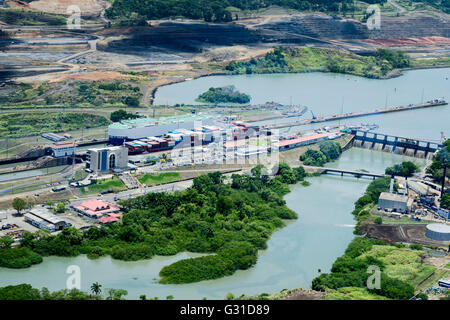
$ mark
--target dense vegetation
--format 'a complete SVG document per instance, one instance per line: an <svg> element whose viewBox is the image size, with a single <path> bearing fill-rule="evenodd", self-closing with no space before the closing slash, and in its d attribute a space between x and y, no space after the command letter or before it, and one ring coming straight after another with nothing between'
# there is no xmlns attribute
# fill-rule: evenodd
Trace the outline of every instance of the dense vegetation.
<svg viewBox="0 0 450 320"><path fill-rule="evenodd" d="M13 285L2 287L0 287L0 300L101 300L102 296L98 294L91 294L75 289L70 290L66 289L50 292L47 288L37 289L28 284L21 284L17 285ZM107 300L115 300L116 297L118 301L126 292L122 289L110 289L108 292ZM117 295L118 292L120 296Z"/></svg>
<svg viewBox="0 0 450 320"><path fill-rule="evenodd" d="M411 0L412 3L425 3L433 7L441 10L447 13L450 13L450 0Z"/></svg>
<svg viewBox="0 0 450 320"><path fill-rule="evenodd" d="M446 193L442 198L440 205L442 208L446 209L450 209L450 193Z"/></svg>
<svg viewBox="0 0 450 320"><path fill-rule="evenodd" d="M401 164L397 164L392 167L390 167L386 168L385 173L388 175L393 175L398 176L409 177L413 176L413 174L419 170L419 166L414 163L410 161L405 161L407 162L402 162Z"/></svg>
<svg viewBox="0 0 450 320"><path fill-rule="evenodd" d="M207 91L199 95L199 96L196 100L200 102L212 103L216 104L217 103L230 103L245 104L250 102L251 98L250 96L244 93L239 93L234 86L224 86L226 87L211 88Z"/></svg>
<svg viewBox="0 0 450 320"><path fill-rule="evenodd" d="M327 141L319 143L319 150L315 150L311 149L308 150L300 156L300 160L302 161L304 165L313 166L323 166L327 162L332 161L338 159L342 151L341 147L339 143L334 141Z"/></svg>
<svg viewBox="0 0 450 320"><path fill-rule="evenodd" d="M314 71L321 71L350 74L372 78L380 78L385 76L391 71L396 68L402 68L410 65L409 57L399 51L395 51L387 49L381 49L377 50L374 56L361 56L351 53L345 51L321 48L305 47L292 48L290 47L276 47L273 52L267 53L263 58L246 61L234 61L226 66L226 70L230 71L234 74L273 73L292 73Z"/></svg>
<svg viewBox="0 0 450 320"><path fill-rule="evenodd" d="M433 159L432 163L428 168L426 173L431 174L436 182L441 182L443 177L444 171L444 163L448 164L447 165L447 168L446 177L450 179L450 139L443 143L444 147L439 151Z"/></svg>
<svg viewBox="0 0 450 320"><path fill-rule="evenodd" d="M274 231L284 225L283 219L295 219L297 215L286 206L282 196L289 192L288 184L295 183L302 180L306 175L302 167L293 169L281 162L276 178L270 179L261 165L252 169L252 175L232 175L232 184L225 184L221 173L217 172L195 178L191 188L173 193L150 193L130 200L122 200L120 204L125 212L121 222L100 227L94 227L82 232L72 227L64 228L57 236L41 230L35 233L25 233L19 248L9 249L0 249L0 255L6 250L29 250L40 255L76 256L82 252L93 258L108 254L115 259L128 260L148 259L155 255L171 255L184 251L213 254L199 258L183 260L161 269L161 283L182 283L216 278L231 274L238 269L247 269L257 262L257 250L266 248L266 242Z"/></svg>
<svg viewBox="0 0 450 320"><path fill-rule="evenodd" d="M34 264L42 263L42 257L38 254L34 253L34 252L27 248L4 248L0 250L0 267L15 268L25 268L29 267Z"/></svg>
<svg viewBox="0 0 450 320"><path fill-rule="evenodd" d="M323 291L331 289L336 290L350 287L367 288L367 281L371 273L366 272L370 266L377 266L381 271L380 289L367 289L368 292L377 295L392 299L406 300L412 297L415 291L413 284L417 284L433 273L434 267L424 266L419 262L424 253L421 251L397 247L377 240L366 238L356 238L350 244L346 250L345 254L337 259L333 265L330 273L321 275L313 280L312 285L312 289Z"/></svg>
<svg viewBox="0 0 450 320"><path fill-rule="evenodd" d="M352 241L346 250L345 254L335 261L329 274L323 274L313 280L312 289L329 292L329 298L348 299L353 295L367 299L382 299L383 297L393 299L408 299L414 295L414 287L433 273L434 267L424 266L421 262L423 254L422 248L407 248L403 245L389 245L384 242L373 239L358 237ZM384 177L375 180L369 184L364 195L356 201L353 213L358 223L354 233L358 233L361 221L369 216L370 209L377 203L380 193L388 190L390 183L390 177ZM367 281L371 273L367 273L368 266L377 266L381 272L381 289L367 289Z"/></svg>
<svg viewBox="0 0 450 320"><path fill-rule="evenodd" d="M23 108L50 107L58 107L62 108L71 107L77 108L90 107L139 107L139 101L142 96L139 87L119 81L70 81L70 82L56 84L43 83L38 86L26 83L21 83L8 85L0 90L0 101L2 109L13 109L19 107Z"/></svg>
<svg viewBox="0 0 450 320"><path fill-rule="evenodd" d="M131 113L124 111L126 110L120 109L116 111L115 111L110 114L110 120L113 122L118 122L122 120L134 119L138 118L138 115Z"/></svg>
<svg viewBox="0 0 450 320"><path fill-rule="evenodd" d="M66 18L57 15L40 12L29 11L13 9L0 9L0 20L8 24L17 25L61 25L66 24Z"/></svg>
<svg viewBox="0 0 450 320"><path fill-rule="evenodd" d="M6 113L1 115L0 122L0 137L16 137L40 134L47 132L59 132L73 130L77 130L83 128L94 128L108 125L109 121L104 117L88 113L50 112L44 112L40 113Z"/></svg>
<svg viewBox="0 0 450 320"><path fill-rule="evenodd" d="M311 10L338 13L352 12L354 9L354 0L301 0L297 1L285 0L250 0L246 1L236 0L225 0L221 1L215 0L115 0L111 8L106 10L106 15L110 18L118 20L126 21L130 24L137 25L144 25L144 19L157 19L173 17L183 17L202 20L209 22L227 22L237 18L231 13L236 10L256 10L268 7L274 5L299 10ZM387 0L366 0L365 3L385 3Z"/></svg>

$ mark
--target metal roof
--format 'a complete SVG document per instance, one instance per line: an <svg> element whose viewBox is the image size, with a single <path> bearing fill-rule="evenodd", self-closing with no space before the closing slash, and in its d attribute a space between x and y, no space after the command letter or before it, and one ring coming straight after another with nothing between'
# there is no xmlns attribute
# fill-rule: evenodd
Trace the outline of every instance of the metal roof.
<svg viewBox="0 0 450 320"><path fill-rule="evenodd" d="M398 194L388 193L389 192L384 192L380 194L380 198L378 199L385 200L396 201L403 202L407 202L409 198L410 197Z"/></svg>
<svg viewBox="0 0 450 320"><path fill-rule="evenodd" d="M446 233L450 234L450 225L443 224L439 224L435 223L437 224L431 224L427 225L427 229L431 230L432 231L442 233Z"/></svg>

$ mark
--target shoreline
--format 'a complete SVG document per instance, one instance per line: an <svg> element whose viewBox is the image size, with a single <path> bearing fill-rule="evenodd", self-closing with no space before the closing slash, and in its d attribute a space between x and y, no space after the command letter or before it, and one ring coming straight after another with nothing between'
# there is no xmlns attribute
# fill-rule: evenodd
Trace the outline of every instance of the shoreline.
<svg viewBox="0 0 450 320"><path fill-rule="evenodd" d="M334 74L339 75L348 76L352 76L365 79L376 80L387 80L397 78L404 76L404 72L423 70L441 69L450 68L450 64L446 65L438 66L416 66L399 69L395 69L390 72L386 76L378 78L374 78L366 77L349 73L337 73L321 70L311 70L303 72L266 73L253 73L249 75L268 75L272 74L275 75L296 74L296 75L312 73L322 73L332 75ZM152 89L150 103L150 107L155 107L154 100L155 102L157 91L161 88L167 86L185 82L190 81L196 80L201 78L213 76L242 76L246 74L235 74L227 72L219 71L221 72L213 73L196 75L192 76L189 80L185 79L181 80L175 80L158 86ZM196 104L191 106L197 106Z"/></svg>

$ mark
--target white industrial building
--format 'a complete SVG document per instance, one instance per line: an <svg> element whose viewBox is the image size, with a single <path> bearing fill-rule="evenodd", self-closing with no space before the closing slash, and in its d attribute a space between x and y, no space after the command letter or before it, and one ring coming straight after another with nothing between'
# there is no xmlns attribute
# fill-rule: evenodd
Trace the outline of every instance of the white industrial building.
<svg viewBox="0 0 450 320"><path fill-rule="evenodd" d="M218 126L223 127L224 123L219 122L210 116L204 115L194 115L190 116L180 116L168 117L160 119L148 118L142 118L130 120L123 120L120 122L112 124L108 127L108 133L111 144L121 144L125 141L140 139L153 136L160 136L174 130L183 129L192 130L197 127L206 126Z"/></svg>
<svg viewBox="0 0 450 320"><path fill-rule="evenodd" d="M379 209L403 213L407 213L411 211L413 206L413 199L405 195L404 195L385 192L381 193L379 198L378 205Z"/></svg>
<svg viewBox="0 0 450 320"><path fill-rule="evenodd" d="M87 155L88 155L86 167L97 173L100 172L104 172L115 169L126 169L128 166L128 149L119 145L114 147L109 147L93 149L89 149Z"/></svg>
<svg viewBox="0 0 450 320"><path fill-rule="evenodd" d="M36 227L40 229L46 229L52 232L59 230L66 226L66 222L55 215L51 213L47 210L43 208L34 208L24 215L25 221Z"/></svg>

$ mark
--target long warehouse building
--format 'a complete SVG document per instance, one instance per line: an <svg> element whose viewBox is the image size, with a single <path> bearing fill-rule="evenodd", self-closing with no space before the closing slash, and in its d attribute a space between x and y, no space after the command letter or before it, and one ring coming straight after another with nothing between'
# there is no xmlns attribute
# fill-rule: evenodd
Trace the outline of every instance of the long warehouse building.
<svg viewBox="0 0 450 320"><path fill-rule="evenodd" d="M108 132L110 143L117 145L123 144L126 141L141 139L152 136L161 136L173 130L182 129L192 130L197 127L206 126L215 126L224 127L225 123L221 122L214 118L208 115L190 115L188 116L176 116L159 119L149 118L142 118L130 120L124 120L120 122L112 124L108 127Z"/></svg>

